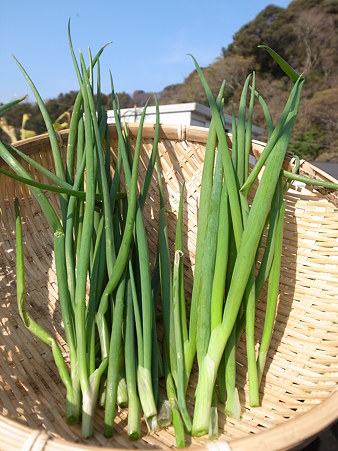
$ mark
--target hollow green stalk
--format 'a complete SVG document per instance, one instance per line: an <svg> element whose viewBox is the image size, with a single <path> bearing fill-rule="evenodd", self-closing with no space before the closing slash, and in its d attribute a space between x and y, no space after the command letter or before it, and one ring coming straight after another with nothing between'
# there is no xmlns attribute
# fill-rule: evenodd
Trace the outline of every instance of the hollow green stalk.
<svg viewBox="0 0 338 451"><path fill-rule="evenodd" d="M129 357L125 361L125 366L128 396L128 424L127 428L128 438L131 440L136 440L140 438L141 432L141 407L137 391L137 356L135 350L134 314L134 313L130 279L128 277L126 289L126 308L125 331L125 355Z"/></svg>
<svg viewBox="0 0 338 451"><path fill-rule="evenodd" d="M122 342L122 332L123 316L126 281L126 269L119 283L116 294L115 300L113 320L110 341L109 363L108 366L106 392L104 427L104 435L107 437L111 437L113 432L114 426L115 411L117 400L118 377L119 371L119 356L121 352Z"/></svg>
<svg viewBox="0 0 338 451"><path fill-rule="evenodd" d="M212 440L216 440L218 437L218 420L217 399L217 393L216 386L214 386L211 405L210 421L209 430L209 439Z"/></svg>
<svg viewBox="0 0 338 451"><path fill-rule="evenodd" d="M256 279L255 289L256 293L255 296L257 302L270 272L274 254L276 234L277 226L278 222L281 199L281 190L280 182L276 187L273 199L272 200L270 213L269 218L269 224L267 237L263 256Z"/></svg>
<svg viewBox="0 0 338 451"><path fill-rule="evenodd" d="M246 178L246 142L245 138L246 132L245 128L246 118L246 113L247 95L249 87L249 83L251 78L251 73L247 77L242 90L239 106L238 118L237 131L237 165L236 169L238 181L240 187L242 186Z"/></svg>
<svg viewBox="0 0 338 451"><path fill-rule="evenodd" d="M66 195L77 197L75 198L85 199L85 192L83 191L74 190L73 188L68 188L57 186L52 185L39 182L33 179L26 178L6 170L0 167L0 173L1 173L24 184L38 188L41 190L63 194L68 194Z"/></svg>
<svg viewBox="0 0 338 451"><path fill-rule="evenodd" d="M224 354L224 359L226 363L224 368L225 372L226 397L225 406L225 414L232 418L239 419L241 412L241 407L238 392L236 385L236 351L237 347L236 332L236 324L235 324L230 335L225 348Z"/></svg>
<svg viewBox="0 0 338 451"><path fill-rule="evenodd" d="M237 322L235 322L228 340L219 366L217 375L219 386L219 392L224 398L225 414L230 417L237 418L240 414L241 409L239 401L238 392L236 386L236 349L237 343L236 338L237 326ZM228 259L226 271L226 280L225 297L229 290L237 254L237 251L233 236L232 224L230 222L229 227L229 240ZM223 311L217 325L221 323L223 316L222 317ZM224 389L220 384L224 383Z"/></svg>
<svg viewBox="0 0 338 451"><path fill-rule="evenodd" d="M182 336L183 343L187 342L188 338L188 331L186 309L185 297L184 278L184 270L183 259L180 259L179 264L179 289L180 311L180 317ZM185 183L183 183L181 190L179 206L177 218L176 232L175 239L175 252L180 251L183 253L183 209L184 193ZM186 375L188 380L189 375L188 372ZM189 382L186 380L186 384Z"/></svg>
<svg viewBox="0 0 338 451"><path fill-rule="evenodd" d="M266 311L262 337L257 362L257 370L259 383L261 382L267 355L270 344L273 331L276 313L279 289L279 285L281 261L283 234L284 214L285 212L286 202L282 201L280 209L277 227L275 244L274 257L269 278Z"/></svg>
<svg viewBox="0 0 338 451"><path fill-rule="evenodd" d="M151 419L156 413L156 409L154 414L149 414L149 412L153 412L155 403L153 396L151 373L147 371L144 365L144 340L142 318L140 310L135 281L134 273L131 261L129 259L129 271L131 283L131 287L134 311L135 323L137 342L137 353L138 357L137 374L137 385L141 404L146 420Z"/></svg>
<svg viewBox="0 0 338 451"><path fill-rule="evenodd" d="M182 250L176 250L175 254L173 276L173 307L174 329L177 369L177 385L176 383L179 408L186 428L189 433L191 430L191 420L187 409L185 397L185 392L187 383L186 380L186 371L184 357L183 341L181 323L181 317L180 286L182 282L180 279L180 262L182 255Z"/></svg>
<svg viewBox="0 0 338 451"><path fill-rule="evenodd" d="M237 159L237 155L238 151L237 146L237 134L236 119L234 106L232 103L232 138L231 153L231 157L235 173L236 175L237 173L237 164L238 166Z"/></svg>
<svg viewBox="0 0 338 451"><path fill-rule="evenodd" d="M147 169L144 182L141 191L139 198L139 204L141 209L143 209L149 189L153 174L153 171L157 157L158 152L158 148L160 125L160 117L158 100L156 94L154 94L154 98L156 110L155 130L154 131L153 145L149 163Z"/></svg>
<svg viewBox="0 0 338 451"><path fill-rule="evenodd" d="M86 335L88 339L87 342L87 352L88 370L89 374L93 373L96 367L95 330L95 317L98 301L98 292L101 294L104 276L106 272L106 258L105 254L106 250L105 241L105 237L103 229L104 227L104 222L103 217L101 217L95 243L92 262L90 270L90 285L88 301L86 308ZM102 358L105 357L103 353Z"/></svg>
<svg viewBox="0 0 338 451"><path fill-rule="evenodd" d="M296 155L294 155L293 157L294 163L293 161L293 166L291 174L298 174L300 166L300 158ZM286 193L293 182L293 180L287 178L283 185L283 195ZM337 187L338 189L338 185L337 183ZM282 172L283 174L283 169Z"/></svg>
<svg viewBox="0 0 338 451"><path fill-rule="evenodd" d="M245 292L244 297L245 319L246 345L247 352L248 372L249 394L249 402L251 407L257 407L259 404L259 388L257 370L256 362L255 339L255 309L256 305L255 288L255 266L253 265Z"/></svg>
<svg viewBox="0 0 338 451"><path fill-rule="evenodd" d="M77 95L73 108L71 118L69 129L68 139L67 143L66 164L66 180L68 183L73 184L75 175L75 162L76 146L79 134L82 132L78 130L81 122L83 126L82 96L82 94Z"/></svg>
<svg viewBox="0 0 338 451"><path fill-rule="evenodd" d="M180 411L178 404L176 392L175 385L170 369L170 363L169 359L168 346L164 337L163 348L163 354L164 370L166 385L166 389L172 412L172 417L173 425L175 433L176 445L179 448L185 448L185 437L184 424L181 416Z"/></svg>
<svg viewBox="0 0 338 451"><path fill-rule="evenodd" d="M274 128L271 116L267 105L263 97L255 90L255 95L261 105L263 110L264 116L266 122L268 134L268 138L270 138L271 135L274 129Z"/></svg>
<svg viewBox="0 0 338 451"><path fill-rule="evenodd" d="M213 329L221 322L223 313L225 290L226 279L229 251L229 229L230 225L229 208L226 184L223 182L220 204L219 221L217 238L216 253L215 266L212 291L211 304L211 330Z"/></svg>
<svg viewBox="0 0 338 451"><path fill-rule="evenodd" d="M152 302L149 258L147 246L147 239L143 222L137 218L141 216L141 209L138 207L136 215L136 229L138 253L141 280L142 300L142 325L143 343L144 349L143 353L144 357L143 364L139 361L138 372L138 383L142 408L147 419L157 414L156 406L153 393L151 375L152 353L152 339L153 321L153 309L154 307ZM149 387L149 390L142 390L143 386Z"/></svg>
<svg viewBox="0 0 338 451"><path fill-rule="evenodd" d="M251 93L248 109L247 117L247 121L245 133L245 150L244 173L244 180L247 180L249 172L249 160L251 148L252 140L252 131L253 113L254 101L255 97L254 93L255 87L255 72L253 72L252 75Z"/></svg>
<svg viewBox="0 0 338 451"><path fill-rule="evenodd" d="M127 407L128 405L128 395L127 386L124 368L124 358L125 360L124 349L121 353L121 359L120 369L118 375L117 397L117 405L121 408Z"/></svg>
<svg viewBox="0 0 338 451"><path fill-rule="evenodd" d="M254 330L255 332L255 308L256 304L255 293L255 264L253 264L246 289L245 289L243 302L244 306L247 357L248 367L249 389L249 401L251 406L258 406L259 402L259 396L257 370L256 362L255 341ZM248 117L246 127L244 121L238 123L237 131L243 141L241 144L244 154L243 181L240 186L247 180L249 171L249 160L252 138L252 121L254 101L255 77L255 72L252 76L251 95L247 115ZM249 205L246 193L240 192L240 197L242 212L243 224L245 228L249 212ZM246 99L248 92L249 85L247 82L243 91L243 103L240 104L240 113L245 119L246 113ZM232 330L232 342L235 343L236 331ZM236 399L236 393L234 393L231 398ZM233 406L233 410L236 411L236 406ZM249 83L249 76L247 80Z"/></svg>
<svg viewBox="0 0 338 451"><path fill-rule="evenodd" d="M291 172L284 170L281 171L282 176L286 177L287 179L301 182L307 185L316 186L317 186L331 190L337 190L338 188L338 183L325 181L304 176Z"/></svg>
<svg viewBox="0 0 338 451"><path fill-rule="evenodd" d="M65 251L66 263L68 286L73 309L75 309L75 290L76 282L75 273L76 259L75 261L76 253L76 244L75 239L78 235L75 227L79 202L75 196L71 196L69 200L67 212L67 217L65 225ZM82 117L79 121L77 129L78 133L77 146L77 156L78 156L76 172L76 179L74 185L74 191L77 191L81 188L83 188L84 183L83 183L85 166L84 143L84 126ZM74 173L68 173L68 179L72 175L74 178ZM81 164L79 156L81 158Z"/></svg>
<svg viewBox="0 0 338 451"><path fill-rule="evenodd" d="M162 181L162 176L159 158L157 156L156 163L159 189L160 205L159 217L158 236L159 260L160 287L161 291L162 314L164 331L164 338L168 347L168 357L170 362L168 364L171 372L171 376L176 380L176 349L173 334L172 295L172 269L170 259L168 238L165 203L164 196L164 189Z"/></svg>
<svg viewBox="0 0 338 451"><path fill-rule="evenodd" d="M203 359L207 351L211 330L211 319L213 315L211 310L212 288L213 288L217 240L214 238L218 236L219 216L221 199L223 175L222 158L221 152L217 152L214 178L209 203L209 213L207 217L208 225L204 241L203 264L203 275L201 278L201 288L198 313L196 343L197 345L197 357L199 362Z"/></svg>

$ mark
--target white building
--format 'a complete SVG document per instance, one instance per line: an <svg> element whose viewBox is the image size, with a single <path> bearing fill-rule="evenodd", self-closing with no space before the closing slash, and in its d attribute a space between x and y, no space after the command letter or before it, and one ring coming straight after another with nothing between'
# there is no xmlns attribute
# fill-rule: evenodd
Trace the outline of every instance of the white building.
<svg viewBox="0 0 338 451"><path fill-rule="evenodd" d="M188 125L206 127L210 127L211 115L211 111L209 107L195 102L189 103L159 105L160 115L160 122L163 124L173 124ZM139 122L142 112L142 108L135 108L121 109L121 118L127 122ZM156 113L155 106L148 106L145 118L145 122L152 123L156 123ZM226 131L231 132L232 124L232 119L231 115L226 114L224 115ZM252 135L254 139L260 136L264 133L263 129L253 125L252 130ZM108 110L108 123L113 123L115 122L113 110Z"/></svg>

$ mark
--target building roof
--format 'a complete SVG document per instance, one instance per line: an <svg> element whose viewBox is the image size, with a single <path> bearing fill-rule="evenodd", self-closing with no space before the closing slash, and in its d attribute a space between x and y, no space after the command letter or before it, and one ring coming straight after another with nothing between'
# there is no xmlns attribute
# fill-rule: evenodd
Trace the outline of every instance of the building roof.
<svg viewBox="0 0 338 451"><path fill-rule="evenodd" d="M209 127L212 115L210 108L202 104L195 102L190 102L186 103L159 105L161 123L173 123L189 125L198 125L206 127ZM135 122L140 120L143 108L136 107L121 109L121 118L124 118L128 122ZM145 121L148 122L155 122L156 118L156 106L148 106L147 109ZM223 114L227 131L231 131L232 116L228 114ZM262 128L252 125L252 135L259 136L264 134L264 130ZM115 122L113 110L107 111L109 124Z"/></svg>

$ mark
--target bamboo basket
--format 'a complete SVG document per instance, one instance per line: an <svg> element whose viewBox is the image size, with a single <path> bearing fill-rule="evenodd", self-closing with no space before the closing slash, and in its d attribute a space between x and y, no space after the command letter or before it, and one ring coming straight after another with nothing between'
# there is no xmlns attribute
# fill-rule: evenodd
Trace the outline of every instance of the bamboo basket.
<svg viewBox="0 0 338 451"><path fill-rule="evenodd" d="M294 183L286 195L287 203L284 233L280 295L276 323L260 391L261 407L250 409L248 399L247 373L244 338L240 343L237 355L238 385L242 407L241 420L234 420L224 417L223 406L219 406L219 440L210 442L206 439L186 439L191 449L196 447L231 450L294 449L303 445L338 418L338 210L338 198L336 194ZM23 223L26 272L27 300L31 314L40 324L55 335L63 350L67 354L58 301L56 278L53 260L52 233L36 201L28 188L1 175L0 211L0 294L0 450L93 450L104 447L119 448L163 449L175 446L175 439L172 427L150 435L143 424L143 438L137 442L129 442L125 431L127 414L122 410L116 417L116 432L111 440L103 437L103 413L98 408L94 436L83 443L79 426L68 427L64 419L65 391L57 372L49 348L32 336L25 328L18 314L16 303L14 196L19 196ZM160 134L159 151L164 175L167 199L169 243L173 243L180 187L185 180L184 235L184 246L187 298L191 292L199 189L204 151L208 132L205 128L166 126L162 125ZM151 258L154 258L157 240L157 223L159 203L156 183L153 179L145 209L145 220L148 233ZM53 168L48 136L44 135L15 144L50 169ZM152 145L154 126L146 123L143 132L143 144L140 178L144 175ZM330 181L334 179L304 161L301 166L301 174ZM257 338L262 332L265 303L263 294L257 308ZM193 395L198 376L195 371L192 376L187 395L189 408L193 407ZM252 142L252 154L257 157L264 148L264 143ZM65 156L68 131L59 134L62 151ZM117 139L115 126L111 126L112 152L115 152ZM131 139L135 142L138 124L129 124ZM48 194L54 205L58 206L58 197ZM293 160L286 158L285 167L290 169Z"/></svg>

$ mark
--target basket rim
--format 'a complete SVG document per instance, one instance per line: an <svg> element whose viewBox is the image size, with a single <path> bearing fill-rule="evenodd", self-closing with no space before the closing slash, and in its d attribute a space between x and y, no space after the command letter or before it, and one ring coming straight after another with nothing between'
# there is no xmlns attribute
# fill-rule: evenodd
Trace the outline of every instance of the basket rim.
<svg viewBox="0 0 338 451"><path fill-rule="evenodd" d="M207 140L209 128L204 127L178 124L177 125L167 124L160 124L160 131L159 135L160 139L197 142L205 144ZM49 144L49 136L47 132L46 133L15 142L12 145L21 149L29 154L32 153ZM300 160L299 174L305 176L319 179L330 182L338 183L338 180L321 169L318 168L306 160ZM252 140L251 154L257 159L264 149L266 143L258 140ZM143 123L142 138L154 138L155 128L155 124L149 123ZM292 154L287 152L283 167L290 172L294 166L294 159ZM66 129L56 132L60 145L65 145L69 134L69 129ZM131 136L136 138L139 126L138 122L134 123L126 123ZM108 125L111 136L117 136L116 124L110 124ZM228 143L231 146L232 137L232 133L227 133ZM0 158L0 166L4 163ZM328 190L323 193L327 194Z"/></svg>
<svg viewBox="0 0 338 451"><path fill-rule="evenodd" d="M205 443L204 449L227 449L233 451L246 451L249 447L252 449L261 449L265 446L268 449L272 451L297 449L299 446L309 442L321 432L330 426L337 420L338 416L337 403L338 405L338 388L336 388L329 397L309 410L291 419L272 427L245 437L228 441L221 439L216 442ZM17 444L21 444L20 449L33 449L35 442L38 440L44 444L39 449L46 451L52 451L58 449L80 450L100 451L103 447L92 446L74 443L53 436L44 430L32 429L13 420L0 415L0 428L3 444L14 438ZM193 446L188 448L191 451L195 451L202 448ZM122 448L115 448L113 450L122 451ZM26 448L29 443L30 447ZM311 432L309 436L309 429Z"/></svg>
<svg viewBox="0 0 338 451"><path fill-rule="evenodd" d="M232 440L228 442L222 438L216 442L205 443L205 448L230 449L236 451L243 451L249 448L260 449L265 445L269 450L292 449L313 438L333 423L338 419L338 387L332 391L330 396L307 411L298 415L291 419L246 437ZM45 431L36 430L0 414L0 430L3 444L15 442L25 449L43 449L47 451L58 449L63 446L67 449L85 449L96 451L103 448L93 446L73 443L54 436ZM196 142L206 144L208 135L208 128L193 126L161 124L160 129L160 139ZM34 153L49 145L49 137L47 133L13 143L13 145L28 154ZM303 159L300 165L299 174L331 182L338 182L335 178ZM154 138L155 124L145 123L143 127L142 138ZM252 140L252 153L255 158L259 157L265 146L264 142ZM66 145L69 132L68 128L57 133L60 145ZM139 123L128 123L127 126L132 137L136 137L139 126ZM285 169L292 170L294 163L292 155L288 154L284 163ZM115 137L117 133L115 124L109 124L110 135ZM39 448L35 448L35 444L40 438L43 443ZM231 134L227 134L228 140L231 145ZM0 167L4 162L0 158ZM335 193L335 202L337 206L337 197ZM195 450L193 445L189 450ZM324 190L324 195L329 191ZM113 448L119 451L121 448Z"/></svg>

